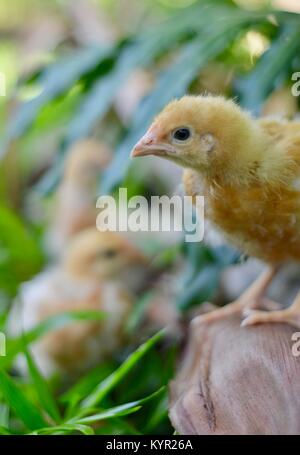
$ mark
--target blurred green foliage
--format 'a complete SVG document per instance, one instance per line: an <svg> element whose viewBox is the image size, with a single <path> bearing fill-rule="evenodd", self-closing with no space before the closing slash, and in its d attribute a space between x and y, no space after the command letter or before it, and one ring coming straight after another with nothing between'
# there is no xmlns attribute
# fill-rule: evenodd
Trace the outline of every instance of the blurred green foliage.
<svg viewBox="0 0 300 455"><path fill-rule="evenodd" d="M102 49L94 48L77 51L41 71L34 80L41 90L40 95L22 104L7 127L3 145L5 151L9 142L24 135L36 119L43 107L56 101L58 97L65 96L76 86L81 90L81 98L77 110L70 112L71 117L64 131L62 153L73 141L91 134L102 119L112 107L118 90L136 68L156 66L161 59L166 59L166 55L176 50L177 55L168 66L158 73L155 87L141 104L127 129L128 130L116 151L116 157L105 177L102 188L105 193L121 183L127 173L129 165L128 155L131 148L143 132L153 117L169 100L186 92L203 67L214 59L228 59L231 49L251 30L257 30L273 42L271 48L266 50L256 66L255 61L247 75L237 74L232 94L237 95L244 106L254 110L258 110L268 94L289 79L292 72L296 70L299 62L299 22L298 15L277 11L247 11L239 9L230 0L219 0L212 2L202 0L194 3L190 8L186 8L174 13L166 20L150 29L128 37L112 48ZM44 178L47 183L45 190L52 189L62 169L61 162L57 159L57 166L50 171L52 178ZM276 59L272 58L276 51Z"/></svg>
<svg viewBox="0 0 300 455"><path fill-rule="evenodd" d="M26 384L19 380L11 378L4 370L4 365L0 363L0 396L4 402L0 405L0 434L73 434L80 433L89 435L97 433L101 434L101 421L105 425L112 419L116 420L117 431L113 429L113 434L139 434L140 432L135 426L135 419L133 418L131 423L123 422L120 418L137 412L145 406L146 410L152 403L151 414L156 413L151 422L139 418L136 422L140 428L147 424L149 432L156 430L166 416L166 412L159 412L157 408L166 397L166 390L160 378L155 378L148 374L147 381L143 383L142 393L154 387L156 391L141 399L134 399L139 391L130 389L130 394L119 391L118 395L123 404L116 406L112 405L110 396L112 392L121 381L126 382L126 378L130 375L130 381L140 379L142 372L136 369L143 363L149 352L164 336L164 332L160 331L128 356L118 368L108 363L90 372L77 384L61 395L55 397L48 382L44 379L26 347L26 334L23 335L23 341L16 352L23 352L26 357L29 371L30 394ZM165 381L169 380L170 374L160 361L159 366L166 375ZM65 323L63 314L55 318L57 323ZM155 367L155 357L152 353L152 358L147 360ZM9 418L10 412L18 419L17 423ZM9 414L4 410L10 408ZM131 401L124 403L126 399ZM74 317L78 318L74 312Z"/></svg>

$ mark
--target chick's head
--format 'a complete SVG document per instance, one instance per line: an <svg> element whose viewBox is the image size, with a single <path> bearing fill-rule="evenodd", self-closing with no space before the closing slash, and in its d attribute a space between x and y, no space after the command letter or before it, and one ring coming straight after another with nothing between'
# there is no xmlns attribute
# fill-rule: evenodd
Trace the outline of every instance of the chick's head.
<svg viewBox="0 0 300 455"><path fill-rule="evenodd" d="M191 168L208 175L214 175L239 165L248 159L255 160L255 153L248 155L244 151L246 146L247 153L253 143L253 134L260 142L259 135L255 123L248 114L242 111L233 101L213 96L186 96L178 100L172 101L156 118L147 132L136 145L132 153L132 157L151 155L161 156L184 167ZM261 146L254 148L257 150Z"/></svg>
<svg viewBox="0 0 300 455"><path fill-rule="evenodd" d="M117 233L108 231L104 232L100 232L94 228L90 228L83 231L74 238L69 247L64 258L64 267L76 276L102 280L117 280L122 279L123 274L131 267L145 265L147 261L144 255L126 239Z"/></svg>

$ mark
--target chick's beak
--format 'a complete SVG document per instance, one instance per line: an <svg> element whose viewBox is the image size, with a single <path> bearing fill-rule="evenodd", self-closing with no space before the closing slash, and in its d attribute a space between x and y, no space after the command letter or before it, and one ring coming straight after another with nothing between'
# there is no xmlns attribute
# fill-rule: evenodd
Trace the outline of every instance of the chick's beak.
<svg viewBox="0 0 300 455"><path fill-rule="evenodd" d="M170 144L160 141L157 135L153 132L149 131L139 140L133 149L131 153L132 158L150 155L161 156L166 156L169 154L174 154L176 149Z"/></svg>

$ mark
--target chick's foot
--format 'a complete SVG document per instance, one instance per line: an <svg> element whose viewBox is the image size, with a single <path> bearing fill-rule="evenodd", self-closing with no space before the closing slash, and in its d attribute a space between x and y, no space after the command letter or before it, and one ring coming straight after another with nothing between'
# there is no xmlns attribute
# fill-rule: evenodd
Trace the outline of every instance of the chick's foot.
<svg viewBox="0 0 300 455"><path fill-rule="evenodd" d="M254 283L235 301L219 309L206 314L202 315L197 318L198 322L210 323L219 320L237 313L243 313L244 310L261 308L270 309L278 308L277 304L264 297L264 293L272 280L277 271L277 267L270 267L260 275Z"/></svg>
<svg viewBox="0 0 300 455"><path fill-rule="evenodd" d="M264 311L252 310L246 310L244 313L246 316L241 325L243 327L259 324L266 323L285 323L291 325L295 327L300 328L300 308L297 308L292 305L291 307L286 309L275 311L268 312Z"/></svg>
<svg viewBox="0 0 300 455"><path fill-rule="evenodd" d="M266 298L259 298L248 300L241 298L225 306L203 314L197 316L197 322L212 323L230 316L237 314L241 315L255 309L260 308L267 310L277 310L281 307L278 303L273 301Z"/></svg>

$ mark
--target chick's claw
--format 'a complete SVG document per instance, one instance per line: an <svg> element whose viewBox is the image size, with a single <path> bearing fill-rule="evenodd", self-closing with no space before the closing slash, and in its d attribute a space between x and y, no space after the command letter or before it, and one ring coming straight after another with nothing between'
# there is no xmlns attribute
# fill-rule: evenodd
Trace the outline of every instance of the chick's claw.
<svg viewBox="0 0 300 455"><path fill-rule="evenodd" d="M291 325L295 327L300 328L300 311L297 311L289 309L285 309L283 310L274 311L268 312L267 311L249 310L243 313L247 315L240 326L244 327L258 324L267 323L285 323Z"/></svg>
<svg viewBox="0 0 300 455"><path fill-rule="evenodd" d="M267 310L277 310L281 308L280 304L271 300L267 298L263 297L264 298L248 299L250 300L240 299L235 301L223 307L214 307L211 311L198 315L197 319L197 323L212 323L225 318L236 314L240 314L246 316L250 315L257 308L261 308ZM265 313L262 311L263 315Z"/></svg>
<svg viewBox="0 0 300 455"><path fill-rule="evenodd" d="M243 309L243 305L241 301L237 301L229 304L225 306L206 313L199 315L196 319L198 324L199 323L211 323L216 322L225 318L232 315L236 314L241 313Z"/></svg>

